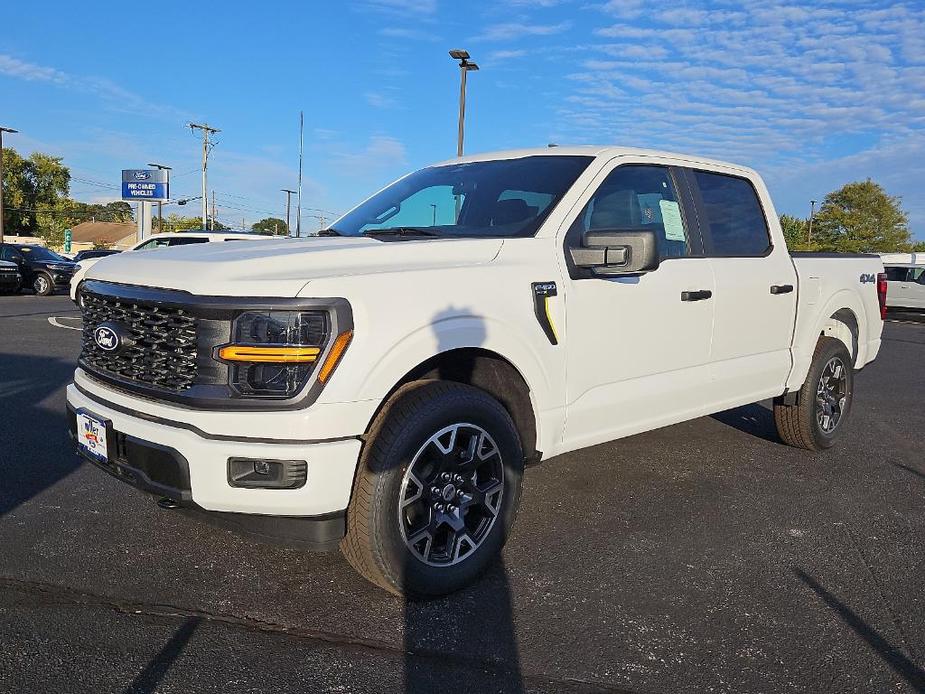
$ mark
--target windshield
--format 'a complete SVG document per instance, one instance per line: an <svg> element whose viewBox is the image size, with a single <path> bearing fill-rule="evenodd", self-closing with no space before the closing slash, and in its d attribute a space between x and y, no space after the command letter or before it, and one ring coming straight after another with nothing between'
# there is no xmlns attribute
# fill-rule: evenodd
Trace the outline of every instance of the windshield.
<svg viewBox="0 0 925 694"><path fill-rule="evenodd" d="M455 164L425 168L409 175L380 192L337 221L329 232L347 236L368 235L471 237L522 237L534 235L560 199L590 163L592 157L576 156L535 156L523 158Z"/></svg>
<svg viewBox="0 0 925 694"><path fill-rule="evenodd" d="M24 257L42 261L57 262L64 262L69 263L71 261L44 247L40 246L31 246L27 247L18 247Z"/></svg>

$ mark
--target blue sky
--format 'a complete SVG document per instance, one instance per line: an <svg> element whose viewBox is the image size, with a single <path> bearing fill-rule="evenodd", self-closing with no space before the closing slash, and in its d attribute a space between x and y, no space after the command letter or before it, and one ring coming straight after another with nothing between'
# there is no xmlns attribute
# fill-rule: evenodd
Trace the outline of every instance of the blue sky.
<svg viewBox="0 0 925 694"><path fill-rule="evenodd" d="M664 3L653 0L501 0L463 3L440 0L342 0L338 2L164 2L140 5L161 10L146 14L123 2L8 2L0 26L0 123L23 131L4 140L22 152L38 150L62 156L72 170L74 196L85 201L116 199L120 170L158 161L174 166L173 195L197 195L198 142L183 125L192 119L222 128L211 159L210 186L217 191L220 219L235 226L285 212L281 188L296 187L299 110L305 110L306 150L303 219L307 228L319 223L317 210L340 212L408 169L454 156L459 73L446 50L466 47L483 69L470 75L466 151L471 152L555 143L612 143L697 153L752 165L766 177L779 211L807 215L810 202L846 182L871 177L902 198L915 236L925 237L925 2L722 0Z"/></svg>

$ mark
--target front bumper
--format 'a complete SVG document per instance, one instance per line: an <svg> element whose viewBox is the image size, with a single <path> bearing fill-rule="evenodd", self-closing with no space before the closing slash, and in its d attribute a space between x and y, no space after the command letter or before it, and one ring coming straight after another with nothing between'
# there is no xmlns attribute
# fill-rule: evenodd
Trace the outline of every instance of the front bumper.
<svg viewBox="0 0 925 694"><path fill-rule="evenodd" d="M7 290L18 288L21 284L22 278L20 274L8 273L0 273L0 289Z"/></svg>
<svg viewBox="0 0 925 694"><path fill-rule="evenodd" d="M342 514L348 505L361 444L358 437L323 440L278 442L271 439L235 438L224 435L212 435L184 421L170 421L150 415L153 406L141 400L142 411L115 404L71 383L67 389L67 406L72 433L76 432L75 412L82 410L109 424L111 463L97 465L122 480L147 492L174 499L182 506L227 514L253 514L259 516L332 518ZM307 482L299 489L258 489L231 487L228 480L228 459L237 457L307 461ZM253 425L263 414L250 413Z"/></svg>

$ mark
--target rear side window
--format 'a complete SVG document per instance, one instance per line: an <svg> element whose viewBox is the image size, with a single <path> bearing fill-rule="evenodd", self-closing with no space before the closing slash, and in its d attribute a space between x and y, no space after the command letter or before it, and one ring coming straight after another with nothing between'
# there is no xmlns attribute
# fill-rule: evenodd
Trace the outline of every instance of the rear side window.
<svg viewBox="0 0 925 694"><path fill-rule="evenodd" d="M889 267L884 267L888 282L889 281L906 281L908 274L908 269L903 267Z"/></svg>
<svg viewBox="0 0 925 694"><path fill-rule="evenodd" d="M706 254L714 256L763 256L770 248L770 239L764 213L752 184L745 179L725 175L694 170L693 175L698 188L702 204L704 240Z"/></svg>

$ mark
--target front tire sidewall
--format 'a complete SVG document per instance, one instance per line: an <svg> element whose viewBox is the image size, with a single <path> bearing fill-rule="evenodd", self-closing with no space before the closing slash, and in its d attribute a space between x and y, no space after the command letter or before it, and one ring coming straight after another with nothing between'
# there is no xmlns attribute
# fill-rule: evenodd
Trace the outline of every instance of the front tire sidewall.
<svg viewBox="0 0 925 694"><path fill-rule="evenodd" d="M377 451L376 459L387 461L387 469L379 471L377 495L380 502L375 521L378 528L377 535L381 543L382 557L393 574L397 574L399 584L405 594L423 597L448 594L472 582L487 568L503 546L514 521L519 503L523 465L523 453L517 432L506 409L486 394L467 386L458 386L469 391L464 398L439 396L429 403L427 409L418 410L387 449ZM439 430L456 423L468 423L481 427L493 438L501 453L504 470L504 487L500 512L488 534L479 546L460 562L450 566L431 566L421 561L406 545L399 528L399 497L403 477L414 456L426 440Z"/></svg>
<svg viewBox="0 0 925 694"><path fill-rule="evenodd" d="M831 448L845 426L851 412L853 401L853 382L854 376L852 359L847 349L840 340L829 338L830 343L818 352L807 379L807 388L804 395L811 404L808 414L811 418L810 429L814 441L820 450ZM846 391L845 404L837 425L834 430L828 433L821 428L817 416L816 390L825 367L834 356L840 358L846 371Z"/></svg>

